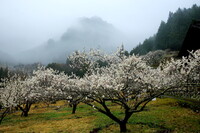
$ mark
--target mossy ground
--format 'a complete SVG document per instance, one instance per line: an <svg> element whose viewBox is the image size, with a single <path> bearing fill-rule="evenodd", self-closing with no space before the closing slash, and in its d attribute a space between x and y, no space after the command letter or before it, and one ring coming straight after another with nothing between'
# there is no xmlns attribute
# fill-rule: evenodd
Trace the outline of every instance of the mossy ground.
<svg viewBox="0 0 200 133"><path fill-rule="evenodd" d="M67 106L65 102L60 101L55 104L51 104L48 108L43 104L33 105L29 113L29 116L25 118L20 116L21 112L17 112L9 115L5 118L0 126L0 133L18 133L16 132L25 133L39 133L55 133L59 132L70 133L88 133L92 131L102 133L119 133L119 127L116 123L106 116L98 112L92 108L84 104L81 104L78 106L76 114L71 114L71 108ZM142 132L151 133L161 133L165 132L182 133L188 133L192 132L196 133L200 132L200 114L194 112L190 109L179 107L176 100L166 98L164 99L158 99L155 101L150 102L147 106L145 111L139 113L133 114L129 121L127 125L128 131L131 133L144 133ZM109 106L119 118L123 116L123 112L121 112L120 107L113 104L109 104Z"/></svg>

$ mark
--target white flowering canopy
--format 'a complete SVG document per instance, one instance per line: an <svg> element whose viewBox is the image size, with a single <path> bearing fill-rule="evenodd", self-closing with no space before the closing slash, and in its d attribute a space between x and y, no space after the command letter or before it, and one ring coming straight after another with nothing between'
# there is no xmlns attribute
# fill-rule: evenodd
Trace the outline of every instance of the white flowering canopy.
<svg viewBox="0 0 200 133"><path fill-rule="evenodd" d="M123 49L119 49L117 53L112 55L108 55L96 50L92 50L88 53L84 52L79 52L72 55L69 58L73 65L81 65L85 64L89 66L90 73L86 73L83 78L79 78L74 75L70 76L58 72L52 69L41 68L33 72L33 76L24 78L16 76L9 80L5 80L1 85L0 92L1 92L0 99L1 104L5 107L10 107L25 103L27 101L35 102L40 101L49 100L74 99L90 99L98 101L101 100L117 100L126 103L132 100L133 107L136 103L145 99L152 99L162 93L168 91L173 91L179 89L183 89L187 86L196 86L197 92L195 97L197 98L199 93L198 89L200 85L200 50L191 53L189 57L176 60L172 59L170 61L162 63L159 67L153 68L146 63L142 58L134 55L128 57L123 55ZM105 61L108 65L101 67L94 67L97 60Z"/></svg>

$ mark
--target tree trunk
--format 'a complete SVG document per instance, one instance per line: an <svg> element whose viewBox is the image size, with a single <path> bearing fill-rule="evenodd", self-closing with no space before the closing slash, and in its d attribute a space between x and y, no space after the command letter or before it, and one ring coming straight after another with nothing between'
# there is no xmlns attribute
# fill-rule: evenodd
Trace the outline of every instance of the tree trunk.
<svg viewBox="0 0 200 133"><path fill-rule="evenodd" d="M120 131L121 133L126 132L127 132L126 122L125 124L125 122L121 122L120 124L119 122L120 127Z"/></svg>
<svg viewBox="0 0 200 133"><path fill-rule="evenodd" d="M7 114L9 112L9 108L7 108L1 115L0 122L0 126L4 118Z"/></svg>
<svg viewBox="0 0 200 133"><path fill-rule="evenodd" d="M28 116L28 112L29 111L26 110L22 111L21 117L22 116L23 117L27 117Z"/></svg>
<svg viewBox="0 0 200 133"><path fill-rule="evenodd" d="M73 107L72 112L72 114L75 114L77 106L77 104L72 104L72 109Z"/></svg>
<svg viewBox="0 0 200 133"><path fill-rule="evenodd" d="M123 120L121 120L118 118L113 114L112 113L105 103L105 101L101 102L98 102L103 106L104 110L98 107L95 107L95 109L96 109L100 112L104 114L114 121L119 124L120 128L120 132L127 132L127 128L126 123L127 125L128 120L131 116L133 114L133 110L132 112L129 112L130 108L125 108L125 116ZM88 105L93 107L93 105L89 103L86 102L87 105L88 103Z"/></svg>
<svg viewBox="0 0 200 133"><path fill-rule="evenodd" d="M0 124L1 126L2 121L5 116L2 115L0 120Z"/></svg>
<svg viewBox="0 0 200 133"><path fill-rule="evenodd" d="M21 116L23 117L27 117L28 115L28 113L32 104L33 103L29 103L27 102L24 109L20 106L18 106L22 112Z"/></svg>

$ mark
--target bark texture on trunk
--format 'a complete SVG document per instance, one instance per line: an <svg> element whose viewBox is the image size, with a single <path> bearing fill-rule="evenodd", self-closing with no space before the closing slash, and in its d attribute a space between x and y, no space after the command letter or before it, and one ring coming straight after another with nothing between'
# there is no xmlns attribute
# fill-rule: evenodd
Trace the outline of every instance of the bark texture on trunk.
<svg viewBox="0 0 200 133"><path fill-rule="evenodd" d="M73 104L72 106L73 110L72 108L72 114L75 114L77 106L77 104Z"/></svg>
<svg viewBox="0 0 200 133"><path fill-rule="evenodd" d="M120 132L122 133L127 132L127 130L126 123L122 122L121 124L120 122Z"/></svg>

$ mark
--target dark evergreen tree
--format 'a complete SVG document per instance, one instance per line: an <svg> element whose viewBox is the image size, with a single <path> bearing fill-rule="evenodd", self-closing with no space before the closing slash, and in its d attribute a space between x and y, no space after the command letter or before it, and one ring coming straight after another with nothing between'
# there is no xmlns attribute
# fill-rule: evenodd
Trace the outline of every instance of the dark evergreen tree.
<svg viewBox="0 0 200 133"><path fill-rule="evenodd" d="M142 55L143 55L149 52L150 51L154 50L155 36L154 34L154 36L149 38L150 39L145 39L145 40L142 45L141 43L133 49L130 53L132 56L133 53L137 55L137 54Z"/></svg>
<svg viewBox="0 0 200 133"><path fill-rule="evenodd" d="M133 49L130 53L131 54L136 54L143 55L153 50L163 50L168 49L176 51L179 51L182 45L184 39L189 28L189 27L193 20L200 20L200 6L194 5L188 9L181 9L179 8L175 13L169 12L169 16L167 22L161 21L161 23L156 34L156 35L147 39L141 44L140 44L134 48Z"/></svg>

